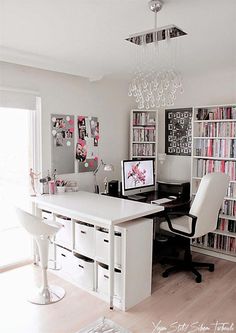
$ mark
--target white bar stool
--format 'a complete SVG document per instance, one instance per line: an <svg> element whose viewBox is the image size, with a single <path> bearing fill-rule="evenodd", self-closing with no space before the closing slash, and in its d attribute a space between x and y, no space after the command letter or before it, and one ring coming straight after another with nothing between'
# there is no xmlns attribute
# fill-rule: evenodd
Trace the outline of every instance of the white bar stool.
<svg viewBox="0 0 236 333"><path fill-rule="evenodd" d="M20 222L26 230L34 239L38 247L40 259L40 263L42 270L42 286L35 291L28 299L31 303L44 305L54 303L59 301L65 296L65 292L63 288L53 285L49 286L47 276L48 260L49 242L49 238L55 235L59 230L61 226L50 220L50 224L46 224L44 220L26 212L16 207L16 212Z"/></svg>

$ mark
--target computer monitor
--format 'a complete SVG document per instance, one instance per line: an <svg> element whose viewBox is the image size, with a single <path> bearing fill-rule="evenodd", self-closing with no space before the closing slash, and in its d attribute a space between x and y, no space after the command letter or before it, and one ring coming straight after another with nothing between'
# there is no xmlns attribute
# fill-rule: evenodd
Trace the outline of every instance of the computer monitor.
<svg viewBox="0 0 236 333"><path fill-rule="evenodd" d="M154 163L154 159L138 159L136 160L122 160L121 163L122 185L122 196L131 196L155 190L155 186Z"/></svg>

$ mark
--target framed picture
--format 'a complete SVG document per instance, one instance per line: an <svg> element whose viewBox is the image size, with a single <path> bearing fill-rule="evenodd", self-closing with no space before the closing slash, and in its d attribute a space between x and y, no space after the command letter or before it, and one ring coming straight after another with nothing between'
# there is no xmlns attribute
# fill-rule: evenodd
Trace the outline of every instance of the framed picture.
<svg viewBox="0 0 236 333"><path fill-rule="evenodd" d="M192 108L183 108L179 109L171 109L165 110L165 153L171 155L190 156L192 147L191 143L192 141Z"/></svg>

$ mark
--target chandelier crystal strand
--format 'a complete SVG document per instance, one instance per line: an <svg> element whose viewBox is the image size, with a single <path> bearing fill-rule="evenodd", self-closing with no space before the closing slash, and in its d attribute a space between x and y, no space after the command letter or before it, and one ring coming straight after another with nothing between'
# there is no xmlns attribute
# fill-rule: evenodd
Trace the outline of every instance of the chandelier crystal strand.
<svg viewBox="0 0 236 333"><path fill-rule="evenodd" d="M162 0L151 0L149 3L150 8L155 14L154 30L133 35L130 36L127 40L138 45L137 50L137 66L135 70L134 76L129 86L128 95L134 97L139 109L146 109L173 106L178 93L183 93L183 87L181 75L176 70L177 47L171 48L172 44L171 39L176 41L176 37L187 35L184 31L173 25L157 29L157 14L161 9L163 5ZM163 48L159 49L159 41L161 41ZM160 66L165 63L166 67L162 67ZM160 59L162 55L164 59Z"/></svg>

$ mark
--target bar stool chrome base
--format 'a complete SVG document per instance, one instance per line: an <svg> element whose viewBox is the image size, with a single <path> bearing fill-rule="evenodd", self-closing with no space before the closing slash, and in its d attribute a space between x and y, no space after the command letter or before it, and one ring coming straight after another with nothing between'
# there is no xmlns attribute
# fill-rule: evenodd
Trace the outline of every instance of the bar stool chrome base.
<svg viewBox="0 0 236 333"><path fill-rule="evenodd" d="M43 288L45 289L39 288L34 291L32 295L28 297L28 301L34 304L44 305L49 304L51 304L60 301L65 295L65 291L63 288L53 285L51 285L47 288Z"/></svg>

